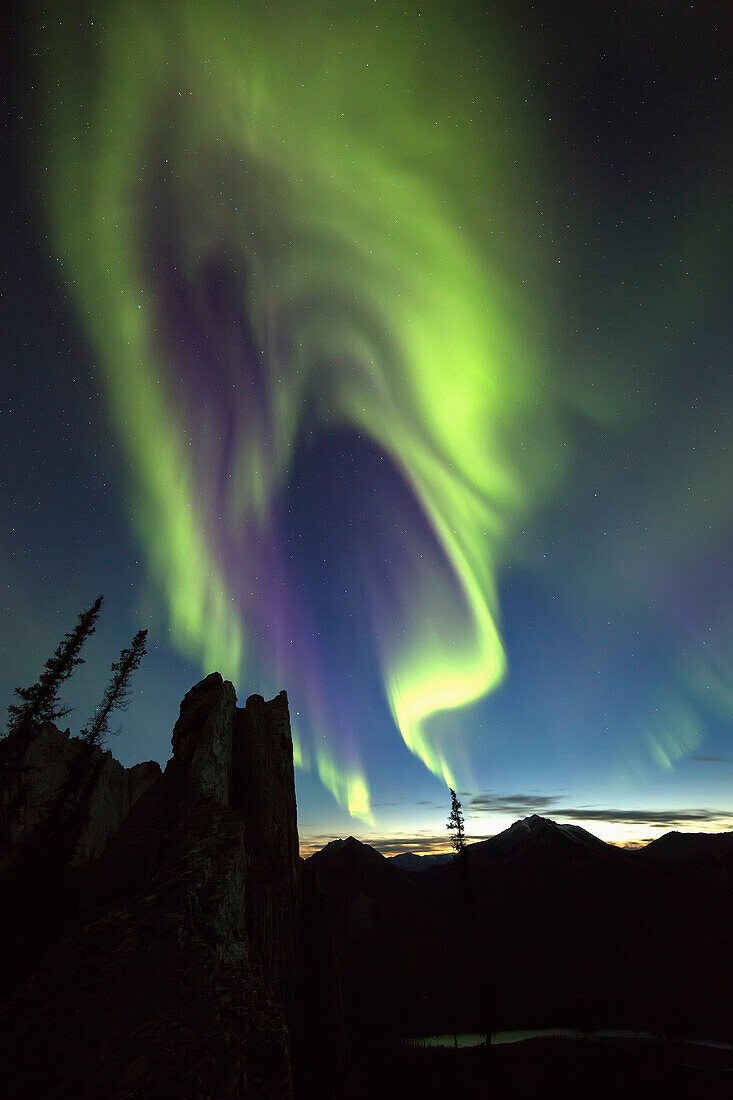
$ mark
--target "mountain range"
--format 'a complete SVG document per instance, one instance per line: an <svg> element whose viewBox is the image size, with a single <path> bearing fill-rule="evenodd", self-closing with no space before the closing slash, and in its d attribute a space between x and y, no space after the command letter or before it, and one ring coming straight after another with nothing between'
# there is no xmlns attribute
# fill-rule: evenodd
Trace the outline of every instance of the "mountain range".
<svg viewBox="0 0 733 1100"><path fill-rule="evenodd" d="M641 857L663 862L681 862L717 859L733 853L733 832L705 833L669 832L638 849L628 849L604 842L580 826L567 823L559 823L535 814L516 821L504 831L486 840L466 845L467 859L478 865L536 857L552 859L580 860L593 858L627 862ZM379 851L367 844L351 837L332 841L310 858L318 864L323 860L344 866L369 860L373 866L379 865ZM388 864L410 873L420 872L453 862L453 853L421 854L405 852L394 856L380 858Z"/></svg>
<svg viewBox="0 0 733 1100"><path fill-rule="evenodd" d="M467 846L463 859L421 857L409 852L390 859L352 837L333 842L303 862L304 888L318 892L323 919L316 932L333 944L348 1031L358 1034L411 1035L480 1031L491 1027L520 1028L560 1026L656 1029L687 1035L733 1032L733 1014L721 974L733 966L733 834L669 834L643 849L624 849L605 843L581 827L533 815L517 821L499 835Z"/></svg>

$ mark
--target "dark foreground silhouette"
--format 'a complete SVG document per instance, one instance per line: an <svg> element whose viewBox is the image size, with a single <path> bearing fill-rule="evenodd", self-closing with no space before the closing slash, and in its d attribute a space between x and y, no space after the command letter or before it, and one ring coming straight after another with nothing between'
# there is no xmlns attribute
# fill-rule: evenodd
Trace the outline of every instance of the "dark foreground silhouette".
<svg viewBox="0 0 733 1100"><path fill-rule="evenodd" d="M733 956L733 853L675 861L618 849L575 827L571 830L534 816L484 843L469 846L459 860L409 874L354 838L334 843L304 862L304 889L321 894L345 973L346 1011L352 1030L382 1029L385 1034L405 1036L532 1027L631 1028L687 1037L730 1037L733 1033L733 1011L727 983Z"/></svg>
<svg viewBox="0 0 733 1100"><path fill-rule="evenodd" d="M584 1098L595 1100L644 1097L678 1100L730 1100L732 1062L672 1043L654 1051L638 1044L620 1041L613 1043L559 1039L538 1039L501 1047L481 1047L456 1051L395 1049L363 1064L353 1096L361 1098L436 1097L454 1096L464 1098L503 1097Z"/></svg>
<svg viewBox="0 0 733 1100"><path fill-rule="evenodd" d="M101 747L48 724L17 730L0 743L0 1058L3 1096L33 1098L197 1100L238 1098L540 1095L706 1097L733 1096L731 1051L690 1041L733 1038L730 978L733 971L733 856L728 841L667 840L644 854L618 851L581 829L533 817L449 860L414 872L352 838L335 842L306 861L299 860L289 716L284 692L269 703L254 695L239 709L232 686L213 673L187 694L173 733L173 756L163 772L152 762L125 770ZM659 1032L665 1041L543 1039L466 1049L421 1049L412 1041L425 1036L559 1027Z"/></svg>
<svg viewBox="0 0 733 1100"><path fill-rule="evenodd" d="M163 773L155 763L126 770L97 746L48 725L11 735L0 744L0 869L2 873L0 1041L1 1094L10 1098L179 1099L293 1095L292 1040L300 903L298 843L288 705L284 692L269 703L253 695L240 710L231 684L214 673L186 694L173 734L173 756Z"/></svg>

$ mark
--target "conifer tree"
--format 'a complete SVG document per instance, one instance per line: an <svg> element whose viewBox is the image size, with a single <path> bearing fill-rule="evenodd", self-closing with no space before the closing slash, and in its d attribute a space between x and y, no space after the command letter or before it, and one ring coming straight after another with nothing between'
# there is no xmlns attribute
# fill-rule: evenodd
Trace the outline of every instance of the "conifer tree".
<svg viewBox="0 0 733 1100"><path fill-rule="evenodd" d="M15 694L23 701L9 705L9 732L47 722L54 722L70 713L70 708L62 708L59 698L59 691L63 683L70 677L77 666L84 663L79 654L85 642L95 630L104 596L99 596L90 608L79 615L77 624L73 631L65 633L51 658L47 661L38 682L25 688L15 688Z"/></svg>
<svg viewBox="0 0 733 1100"><path fill-rule="evenodd" d="M112 663L111 668L113 675L100 703L86 728L81 731L81 735L91 744L100 744L109 732L109 724L110 714L115 710L125 710L129 704L129 684L131 675L139 666L146 651L147 630L141 630L134 637L130 647L122 651L118 661Z"/></svg>
<svg viewBox="0 0 733 1100"><path fill-rule="evenodd" d="M465 850L466 843L464 825L464 818L462 812L461 804L454 790L450 788L451 800L451 811L447 822L446 827L451 833L451 843L457 856Z"/></svg>

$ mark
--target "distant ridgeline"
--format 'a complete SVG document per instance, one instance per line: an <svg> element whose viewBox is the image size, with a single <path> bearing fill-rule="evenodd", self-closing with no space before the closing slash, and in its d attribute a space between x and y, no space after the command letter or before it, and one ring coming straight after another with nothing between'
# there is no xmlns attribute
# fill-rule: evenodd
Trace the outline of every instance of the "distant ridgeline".
<svg viewBox="0 0 733 1100"><path fill-rule="evenodd" d="M333 842L304 862L304 899L317 883L323 911L330 916L348 1034L383 1039L460 1033L487 1034L514 1028L615 1028L685 1037L733 1039L733 1013L726 976L733 970L733 834L669 834L645 849L630 851L606 844L579 826L559 824L536 815L517 822L501 834L466 847L462 856L425 865L415 857L389 859L353 838Z"/></svg>

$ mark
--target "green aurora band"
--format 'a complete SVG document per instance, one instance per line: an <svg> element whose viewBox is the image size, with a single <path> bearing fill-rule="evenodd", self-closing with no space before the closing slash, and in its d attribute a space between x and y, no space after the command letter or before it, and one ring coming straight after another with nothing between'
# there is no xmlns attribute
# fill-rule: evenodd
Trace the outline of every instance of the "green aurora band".
<svg viewBox="0 0 733 1100"><path fill-rule="evenodd" d="M207 672L216 667L237 683L266 646L253 628L259 597L251 573L240 586L215 529L224 528L246 573L252 546L268 535L273 498L286 482L304 412L327 428L348 425L380 447L412 487L440 553L413 538L395 621L375 623L375 642L391 712L408 748L437 776L456 788L457 745L430 721L479 700L498 685L507 671L497 608L497 580L517 524L526 522L558 478L560 452L543 340L543 318L531 292L532 272L543 264L525 196L538 141L516 116L499 40L490 50L452 4L434 3L427 14L408 4L109 2L84 10L65 3L34 28L45 79L42 107L47 209L57 253L104 378L111 417L131 459L136 522L153 577L166 593L173 643ZM257 402L233 350L227 365L228 400L236 415L232 454L224 461L215 405L203 403L190 423L182 413L179 379L166 344L154 241L156 219L175 242L175 272L192 287L213 255L248 273L238 290L262 355L264 398ZM313 758L322 782L353 815L370 819L369 788L362 756L311 715L312 745L296 746L299 759ZM224 485L212 514L205 500L209 484ZM270 676L282 673L282 661L270 655Z"/></svg>

